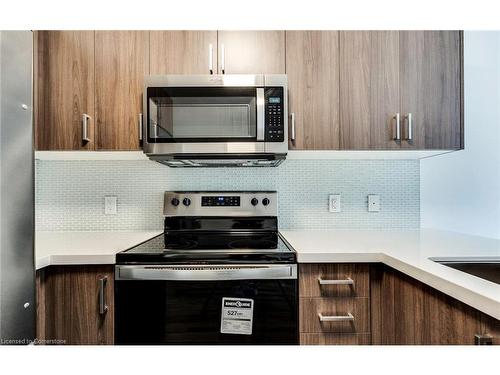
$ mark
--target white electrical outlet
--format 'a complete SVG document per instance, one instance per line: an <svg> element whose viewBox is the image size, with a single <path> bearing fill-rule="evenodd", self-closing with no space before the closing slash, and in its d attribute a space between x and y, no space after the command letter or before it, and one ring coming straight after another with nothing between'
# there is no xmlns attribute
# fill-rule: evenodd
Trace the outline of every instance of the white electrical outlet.
<svg viewBox="0 0 500 375"><path fill-rule="evenodd" d="M333 194L329 195L329 212L341 212L341 195L339 194Z"/></svg>
<svg viewBox="0 0 500 375"><path fill-rule="evenodd" d="M372 194L368 195L368 211L371 212L379 212L380 210L380 196L378 195L377 195Z"/></svg>
<svg viewBox="0 0 500 375"><path fill-rule="evenodd" d="M104 197L105 209L105 214L108 215L116 215L117 213L117 196L106 196Z"/></svg>

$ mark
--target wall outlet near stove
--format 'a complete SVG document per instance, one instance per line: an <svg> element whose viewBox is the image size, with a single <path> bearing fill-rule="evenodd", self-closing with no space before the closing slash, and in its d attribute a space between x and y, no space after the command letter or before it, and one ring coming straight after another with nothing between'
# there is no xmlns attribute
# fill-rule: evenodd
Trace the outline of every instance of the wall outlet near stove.
<svg viewBox="0 0 500 375"><path fill-rule="evenodd" d="M104 210L106 215L116 215L117 213L117 196L105 196L104 198L104 202L105 210Z"/></svg>
<svg viewBox="0 0 500 375"><path fill-rule="evenodd" d="M335 212L333 213L341 212L341 195L339 194L330 194L329 197L329 212Z"/></svg>
<svg viewBox="0 0 500 375"><path fill-rule="evenodd" d="M368 211L371 212L379 212L380 210L380 196L378 195L377 195L372 194L368 195Z"/></svg>

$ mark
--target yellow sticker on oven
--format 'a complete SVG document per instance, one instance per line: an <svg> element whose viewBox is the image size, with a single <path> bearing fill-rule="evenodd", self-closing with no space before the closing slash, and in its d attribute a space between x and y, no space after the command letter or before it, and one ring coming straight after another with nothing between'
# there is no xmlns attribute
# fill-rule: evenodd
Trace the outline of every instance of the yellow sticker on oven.
<svg viewBox="0 0 500 375"><path fill-rule="evenodd" d="M252 333L253 315L254 299L223 297L222 302L221 325L220 332L227 334L236 334L251 335Z"/></svg>

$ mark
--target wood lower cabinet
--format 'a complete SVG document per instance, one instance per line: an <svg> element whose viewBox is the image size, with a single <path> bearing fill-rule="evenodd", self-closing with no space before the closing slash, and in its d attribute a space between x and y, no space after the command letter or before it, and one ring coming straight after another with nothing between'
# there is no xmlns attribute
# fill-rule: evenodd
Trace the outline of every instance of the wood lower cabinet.
<svg viewBox="0 0 500 375"><path fill-rule="evenodd" d="M217 71L217 31L150 31L150 74L215 74Z"/></svg>
<svg viewBox="0 0 500 375"><path fill-rule="evenodd" d="M218 74L285 74L285 31L225 31L218 31Z"/></svg>
<svg viewBox="0 0 500 375"><path fill-rule="evenodd" d="M288 77L289 99L289 110L291 125L295 132L295 137L290 139L289 145L290 149L303 150L334 150L339 149L339 33L335 31L286 31L286 72Z"/></svg>
<svg viewBox="0 0 500 375"><path fill-rule="evenodd" d="M371 271L371 300L372 344L407 345L415 344L422 345L470 345L474 344L476 335L491 335L494 343L498 344L500 335L500 321L493 318L408 276L383 265L373 265Z"/></svg>
<svg viewBox="0 0 500 375"><path fill-rule="evenodd" d="M142 111L142 95L144 78L149 72L149 31L96 31L95 40L96 53L95 57L96 77L96 121L97 149L104 150L135 150L140 149L139 136L140 115Z"/></svg>
<svg viewBox="0 0 500 375"><path fill-rule="evenodd" d="M114 266L91 265L93 266L51 266L38 271L36 277L37 289L37 338L42 343L81 345L110 344L114 344Z"/></svg>
<svg viewBox="0 0 500 375"><path fill-rule="evenodd" d="M94 90L95 86L94 67L94 31L36 31L35 36L35 100L35 141L37 150L91 150L95 147L94 124ZM88 135L89 141L84 141L83 120L84 113L91 117L88 122Z"/></svg>
<svg viewBox="0 0 500 375"><path fill-rule="evenodd" d="M369 264L299 264L299 328L301 345L325 344L330 345L337 344L342 345L369 344L371 335L369 268Z"/></svg>

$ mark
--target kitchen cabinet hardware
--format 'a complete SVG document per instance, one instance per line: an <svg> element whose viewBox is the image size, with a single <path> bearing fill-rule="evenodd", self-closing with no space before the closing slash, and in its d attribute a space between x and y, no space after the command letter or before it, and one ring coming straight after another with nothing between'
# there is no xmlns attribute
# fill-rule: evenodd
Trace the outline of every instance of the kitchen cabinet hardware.
<svg viewBox="0 0 500 375"><path fill-rule="evenodd" d="M139 113L138 117L139 135L139 141L142 141L143 139L143 114L141 113Z"/></svg>
<svg viewBox="0 0 500 375"><path fill-rule="evenodd" d="M320 277L318 279L319 284L322 285L354 285L354 280L353 280L350 278L333 280L331 279L324 279Z"/></svg>
<svg viewBox="0 0 500 375"><path fill-rule="evenodd" d="M84 113L82 116L82 140L84 143L89 142L90 142L90 139L88 133L88 123L91 118L89 115Z"/></svg>
<svg viewBox="0 0 500 375"><path fill-rule="evenodd" d="M474 344L477 345L493 345L493 337L487 334L476 334L474 337Z"/></svg>
<svg viewBox="0 0 500 375"><path fill-rule="evenodd" d="M106 298L105 293L107 280L106 276L99 279L99 313L100 315L104 315L108 311L108 307L106 303Z"/></svg>
<svg viewBox="0 0 500 375"><path fill-rule="evenodd" d="M318 313L318 319L322 322L339 322L350 321L354 321L354 317L350 312L346 314L348 315L330 315L332 316L325 315L321 314L323 313Z"/></svg>
<svg viewBox="0 0 500 375"><path fill-rule="evenodd" d="M209 44L209 72L212 76L213 72L213 45L211 44Z"/></svg>
<svg viewBox="0 0 500 375"><path fill-rule="evenodd" d="M293 142L295 142L296 138L295 125L295 113L292 112L291 115L291 133L290 140Z"/></svg>
<svg viewBox="0 0 500 375"><path fill-rule="evenodd" d="M412 113L408 113L406 117L407 123L407 135L406 140L408 141L412 141L413 137L413 133L412 128L413 126Z"/></svg>
<svg viewBox="0 0 500 375"><path fill-rule="evenodd" d="M400 113L396 113L394 117L393 118L395 119L396 123L396 135L394 139L396 141L400 141L401 139L401 135L400 118Z"/></svg>
<svg viewBox="0 0 500 375"><path fill-rule="evenodd" d="M223 44L221 44L221 73L224 74L225 74L225 45Z"/></svg>

